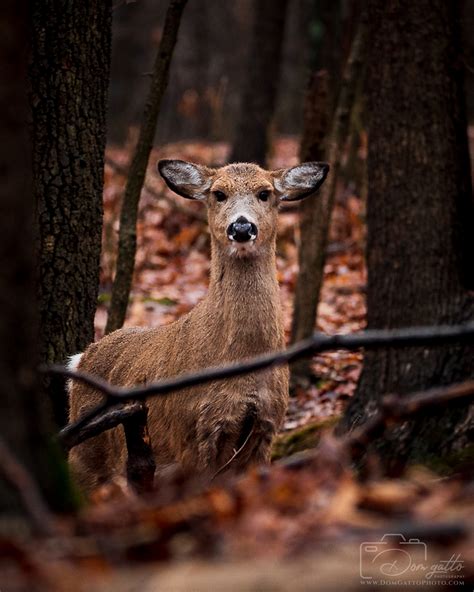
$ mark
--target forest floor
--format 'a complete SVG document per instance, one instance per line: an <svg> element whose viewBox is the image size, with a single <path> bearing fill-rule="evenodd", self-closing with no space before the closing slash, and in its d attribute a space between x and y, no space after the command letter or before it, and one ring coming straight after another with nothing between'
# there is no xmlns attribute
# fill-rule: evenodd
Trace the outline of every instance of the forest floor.
<svg viewBox="0 0 474 592"><path fill-rule="evenodd" d="M77 517L64 517L58 520L58 534L42 540L29 535L0 538L0 592L28 592L37 590L79 592L221 592L352 591L364 586L369 590L422 590L431 585L440 590L456 588L471 589L474 581L474 503L472 474L459 470L448 476L423 467L411 467L397 478L387 478L376 458L370 458L364 480L354 471L345 445L329 433L322 434L316 453L281 460L265 468L254 469L237 479L215 484L204 492L175 475L160 483L157 491L139 498L119 480L94 492L91 503ZM150 167L147 181L154 194L144 191L140 211L137 268L127 325L156 325L168 323L190 310L206 293L209 264L209 242L202 204L184 203L189 212L176 211L176 205L184 202L170 193ZM365 327L364 207L360 199L340 186L333 219L322 297L318 313L318 328L328 333L349 333ZM338 416L355 388L362 362L360 353L333 352L313 357L314 383L299 390L291 402L284 428L286 432ZM103 333L114 265L118 211L126 177L106 166L104 252L102 261L101 302L96 318L97 338ZM280 214L277 260L287 336L290 328L293 292L297 273L298 213L291 209ZM196 143L169 145L153 155L151 162L163 157L179 157L212 165L226 161L226 146ZM297 159L297 143L289 138L276 143L273 167L293 165ZM127 151L109 149L108 159L123 167L127 163Z"/></svg>

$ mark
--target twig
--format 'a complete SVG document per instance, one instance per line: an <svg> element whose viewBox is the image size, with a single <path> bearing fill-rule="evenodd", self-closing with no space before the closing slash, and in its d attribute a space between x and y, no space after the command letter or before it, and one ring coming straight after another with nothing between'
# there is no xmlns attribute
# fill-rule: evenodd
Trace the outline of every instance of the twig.
<svg viewBox="0 0 474 592"><path fill-rule="evenodd" d="M0 471L8 482L15 488L20 498L27 513L30 517L33 525L40 536L50 536L57 534L58 530L50 513L34 480L23 465L16 459L4 440L0 436Z"/></svg>
<svg viewBox="0 0 474 592"><path fill-rule="evenodd" d="M213 474L212 481L227 468L241 452L244 448L248 442L254 430L254 426L253 425L249 432L242 445L238 449L234 451L233 455Z"/></svg>
<svg viewBox="0 0 474 592"><path fill-rule="evenodd" d="M170 206L173 209L199 221L208 223L206 214L202 211L195 210L185 204L170 198L163 192L159 192L148 183L144 182L143 188L153 197L160 201L166 201ZM106 165L119 174L127 177L129 173L127 167L121 165L109 157L105 157L105 161Z"/></svg>
<svg viewBox="0 0 474 592"><path fill-rule="evenodd" d="M472 342L474 338L474 321L463 325L415 327L390 330L371 330L354 334L329 336L315 332L312 337L297 343L285 350L262 355L249 360L220 367L214 367L164 380L142 387L127 388L114 386L101 379L86 373L70 370L61 366L42 367L42 371L63 376L71 379L80 381L103 393L105 397L102 403L89 411L74 423L68 426L69 434L74 434L112 405L130 400L142 400L150 396L164 395L176 391L213 381L222 380L284 364L316 352L341 349L353 350L361 348L371 349L385 347L428 346L456 342Z"/></svg>

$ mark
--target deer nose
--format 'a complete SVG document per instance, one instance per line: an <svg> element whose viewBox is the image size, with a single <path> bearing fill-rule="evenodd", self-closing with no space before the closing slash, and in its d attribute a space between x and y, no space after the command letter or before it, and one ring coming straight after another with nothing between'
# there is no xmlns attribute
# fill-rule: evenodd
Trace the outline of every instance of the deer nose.
<svg viewBox="0 0 474 592"><path fill-rule="evenodd" d="M236 221L230 224L227 230L227 235L230 241L247 242L251 240L255 240L257 236L258 230L255 224L251 222L241 215Z"/></svg>

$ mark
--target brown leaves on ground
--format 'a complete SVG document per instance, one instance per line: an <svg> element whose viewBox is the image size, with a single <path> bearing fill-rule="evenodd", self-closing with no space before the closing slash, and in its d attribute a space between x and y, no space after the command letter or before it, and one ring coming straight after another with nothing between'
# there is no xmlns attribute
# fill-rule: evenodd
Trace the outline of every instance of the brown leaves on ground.
<svg viewBox="0 0 474 592"><path fill-rule="evenodd" d="M424 544L428 550L427 560L411 554L409 560L427 567L457 556L462 563L462 577L467 583L474 572L474 557L470 543L474 534L472 487L461 478L442 479L422 467L412 467L402 478L358 480L350 468L346 452L340 441L326 434L316 451L267 467L255 468L244 475L203 490L175 475L160 483L155 493L140 498L121 485L104 492L78 519L63 523L64 535L39 544L26 540L15 543L0 541L0 549L9 556L0 565L0 575L5 576L4 566L9 562L17 567L9 575L17 590L32 590L25 584L32 581L42 590L187 590L312 590L318 581L322 589L360 589L359 569L364 545L381 546L384 534L392 537L390 560L397 561L401 541L419 539L413 554ZM401 578L400 588L421 590L427 584L426 571L415 574L405 569L398 578L389 578L393 585ZM240 566L234 575L238 582L244 573L253 573L253 577L235 589L230 579L217 586L219 566ZM313 584L299 588L287 572L293 564L307 570L311 558ZM261 587L270 564L281 566L283 582L268 580L268 587ZM160 573L175 578L174 572L183 574L180 587L161 588ZM197 567L205 569L206 577L197 587L191 575ZM379 565L367 560L368 574L380 578ZM328 571L324 567L328 560L334 568ZM457 575L449 570L445 575Z"/></svg>

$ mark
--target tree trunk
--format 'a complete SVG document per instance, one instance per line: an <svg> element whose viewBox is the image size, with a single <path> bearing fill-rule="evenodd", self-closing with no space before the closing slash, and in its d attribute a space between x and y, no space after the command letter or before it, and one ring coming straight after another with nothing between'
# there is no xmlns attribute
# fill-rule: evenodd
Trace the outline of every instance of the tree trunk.
<svg viewBox="0 0 474 592"><path fill-rule="evenodd" d="M0 311L0 431L2 442L2 460L0 468L0 514L19 509L18 495L4 485L3 478L12 472L4 464L13 465L17 460L34 476L44 491L51 492L55 486L56 468L50 465L51 446L48 441L49 427L48 417L49 405L41 396L36 375L37 357L37 319L34 294L34 236L33 227L34 207L31 172L31 148L28 136L27 66L29 37L27 24L28 14L28 1L8 0L2 7L0 22L3 34L0 38L0 69L2 73L2 84L0 88L0 127L2 134L0 149ZM10 452L15 455L15 461L9 460Z"/></svg>
<svg viewBox="0 0 474 592"><path fill-rule="evenodd" d="M320 266L324 266L324 254L321 254L318 233L313 231L319 222L317 215L321 213L317 203L319 196L306 199L300 204L299 213L300 243L298 247L298 258L299 268L295 290L293 309L291 343L310 336L314 331L319 294L318 275L315 271ZM327 136L330 113L330 78L326 69L312 74L305 99L303 133L300 149L300 158L301 162L310 161L324 161L326 156L324 142ZM311 374L311 356L294 362L291 366L291 393L296 384L306 383Z"/></svg>
<svg viewBox="0 0 474 592"><path fill-rule="evenodd" d="M285 17L288 0L257 0L255 7L254 23L246 79L244 83L240 112L238 119L236 136L230 162L248 161L255 162L264 166L269 143L269 128L275 109L279 78L285 22Z"/></svg>
<svg viewBox="0 0 474 592"><path fill-rule="evenodd" d="M368 328L393 328L414 325L462 322L473 318L474 302L466 287L472 279L472 240L474 219L462 77L463 77L458 16L459 2L441 0L399 1L369 0L369 56L367 114L369 129L368 179L369 189L367 212ZM415 348L380 350L366 354L359 387L347 410L342 428L354 427L364 421L373 411L381 395L388 392L404 393L462 380L474 375L474 351L472 347L444 346L435 348ZM459 404L441 412L433 412L394 431L393 437L382 446L389 467L408 461L426 460L432 454L440 455L461 447L472 433L473 422L468 420L467 406Z"/></svg>
<svg viewBox="0 0 474 592"><path fill-rule="evenodd" d="M169 68L177 40L180 22L187 0L170 0L166 16L162 38L158 49L153 71L152 80L140 130L139 137L131 165L121 211L119 237L118 256L110 306L105 333L109 333L122 327L125 319L133 276L136 252L136 227L139 201L145 178L146 171L155 133L162 99L168 82Z"/></svg>
<svg viewBox="0 0 474 592"><path fill-rule="evenodd" d="M32 38L30 76L31 92L34 182L39 228L39 287L41 362L46 363L64 363L69 355L82 351L94 338L94 318L98 292L102 221L102 198L105 139L105 121L110 58L111 24L111 0L63 2L56 0L33 0L31 18ZM67 403L61 380L47 378L45 386L52 398L57 422L64 425L67 419Z"/></svg>
<svg viewBox="0 0 474 592"><path fill-rule="evenodd" d="M299 274L297 280L292 328L292 343L307 338L313 333L316 320L317 307L323 279L326 251L337 180L344 144L347 136L354 99L358 81L361 75L366 44L366 30L365 23L361 21L354 39L343 77L330 131L326 141L325 151L313 141L307 138L314 123L306 119L307 128L301 151L301 160L326 159L331 165L330 176L318 195L306 200L301 206L301 243L299 249ZM300 380L309 376L311 372L309 360L303 360L292 367L292 380Z"/></svg>

